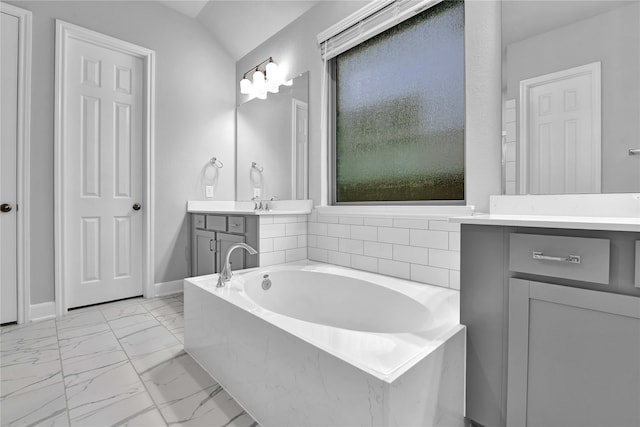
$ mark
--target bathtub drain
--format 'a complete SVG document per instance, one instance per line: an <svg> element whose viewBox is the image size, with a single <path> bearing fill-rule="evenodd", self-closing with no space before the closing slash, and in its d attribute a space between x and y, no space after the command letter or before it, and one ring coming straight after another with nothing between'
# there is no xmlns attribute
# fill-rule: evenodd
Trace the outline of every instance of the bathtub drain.
<svg viewBox="0 0 640 427"><path fill-rule="evenodd" d="M268 274L267 274L263 276L262 287L263 290L268 290L271 286L272 283L270 279Z"/></svg>

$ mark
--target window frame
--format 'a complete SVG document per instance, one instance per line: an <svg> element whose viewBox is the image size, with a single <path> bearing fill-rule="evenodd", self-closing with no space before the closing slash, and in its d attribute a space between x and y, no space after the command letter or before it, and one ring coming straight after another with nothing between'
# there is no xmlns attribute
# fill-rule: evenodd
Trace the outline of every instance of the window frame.
<svg viewBox="0 0 640 427"><path fill-rule="evenodd" d="M336 149L337 144L336 131L337 118L336 99L337 84L336 79L336 60L343 52L327 60L328 89L327 94L327 116L324 124L327 128L328 156L327 163L328 169L327 179L328 201L330 206L447 206L467 206L467 161L466 154L467 148L466 115L467 111L466 105L467 101L466 80L463 80L464 91L463 108L463 145L462 149L463 163L463 199L449 200L415 200L393 201L379 201L337 202L337 185L336 166L337 162ZM437 1L420 11L417 15L441 3L441 1ZM406 21L403 20L381 32L380 35ZM463 75L466 75L466 54L463 58ZM464 54L466 42L463 27L462 47ZM467 15L463 5L467 0L462 0L464 15ZM352 47L357 46L367 40L364 40ZM411 19L413 16L406 19Z"/></svg>

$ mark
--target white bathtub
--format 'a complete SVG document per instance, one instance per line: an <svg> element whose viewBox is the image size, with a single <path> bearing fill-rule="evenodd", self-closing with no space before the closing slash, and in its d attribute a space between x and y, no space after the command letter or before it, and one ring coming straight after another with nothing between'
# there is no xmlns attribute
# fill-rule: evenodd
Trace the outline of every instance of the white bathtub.
<svg viewBox="0 0 640 427"><path fill-rule="evenodd" d="M216 288L217 274L185 280L185 349L263 426L463 426L465 329L459 322L459 295L456 291L329 265L309 262L262 268L236 272L225 288ZM261 286L264 275L268 275L273 285L266 292Z"/></svg>

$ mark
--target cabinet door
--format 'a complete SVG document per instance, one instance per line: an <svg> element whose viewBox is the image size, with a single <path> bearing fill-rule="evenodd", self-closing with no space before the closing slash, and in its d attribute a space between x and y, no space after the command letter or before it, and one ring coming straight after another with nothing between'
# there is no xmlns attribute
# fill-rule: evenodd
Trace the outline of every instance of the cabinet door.
<svg viewBox="0 0 640 427"><path fill-rule="evenodd" d="M194 275L198 276L215 273L216 246L216 233L214 232L202 230L195 230L193 235L194 239L194 247L195 251L194 258Z"/></svg>
<svg viewBox="0 0 640 427"><path fill-rule="evenodd" d="M572 427L603 426L619 427L640 425L640 411L638 407L640 392L640 298L515 279L511 279L509 301L509 334L507 426L543 427L554 426Z"/></svg>
<svg viewBox="0 0 640 427"><path fill-rule="evenodd" d="M217 238L219 247L218 266L217 272L221 271L224 262L226 258L227 253L230 246L236 243L244 243L245 237L241 235L237 235L222 233L218 233ZM237 270L245 269L245 249L236 249L231 255L230 262L232 271Z"/></svg>

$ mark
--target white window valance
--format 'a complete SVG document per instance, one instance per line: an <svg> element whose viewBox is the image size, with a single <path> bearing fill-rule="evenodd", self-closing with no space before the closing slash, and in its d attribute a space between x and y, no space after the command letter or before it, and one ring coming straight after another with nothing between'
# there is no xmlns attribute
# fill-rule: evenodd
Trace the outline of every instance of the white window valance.
<svg viewBox="0 0 640 427"><path fill-rule="evenodd" d="M320 45L323 59L328 60L398 24L427 9L441 2L443 0L376 0L317 35L317 40Z"/></svg>

